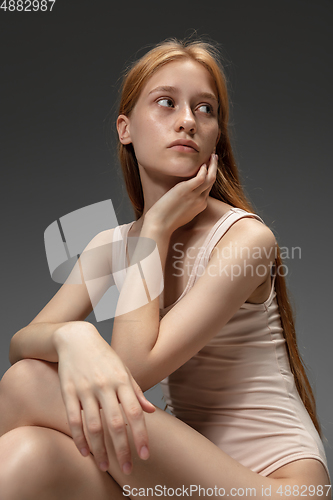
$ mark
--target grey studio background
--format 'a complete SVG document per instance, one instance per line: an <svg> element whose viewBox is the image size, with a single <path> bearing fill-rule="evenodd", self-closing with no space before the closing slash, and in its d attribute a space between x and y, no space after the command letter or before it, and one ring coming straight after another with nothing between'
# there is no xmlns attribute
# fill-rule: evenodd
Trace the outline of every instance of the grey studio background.
<svg viewBox="0 0 333 500"><path fill-rule="evenodd" d="M333 379L331 309L332 191L332 24L333 2L326 0L246 0L189 2L122 2L114 8L109 0L57 0L52 12L12 12L0 10L1 76L0 81L1 119L1 286L2 328L0 340L0 376L9 368L8 353L10 338L36 315L58 289L59 285L51 280L44 250L44 231L53 221L80 208L111 198L119 224L133 221L133 213L124 188L115 152L114 125L119 77L127 62L143 54L146 46L170 37L183 38L196 30L221 44L230 81L232 109L233 142L243 183L257 212L273 230L280 245L290 251L285 260L288 269L287 282L293 298L299 345L317 401L318 413L325 437L324 442L331 473L333 475L333 411L331 383ZM112 327L112 319L96 323L102 335L109 341ZM154 390L147 394L155 403L160 401L160 391ZM300 247L302 251L291 258L291 247Z"/></svg>

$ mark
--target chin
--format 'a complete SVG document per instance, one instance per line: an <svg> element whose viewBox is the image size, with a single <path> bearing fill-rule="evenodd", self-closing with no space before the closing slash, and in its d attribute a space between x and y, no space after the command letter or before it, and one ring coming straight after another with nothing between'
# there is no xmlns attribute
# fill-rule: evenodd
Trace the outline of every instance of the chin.
<svg viewBox="0 0 333 500"><path fill-rule="evenodd" d="M143 170L148 177L159 178L163 178L168 177L175 178L179 178L179 180L183 180L188 179L193 177L197 174L201 164L191 165L187 161L185 165L184 162L163 162L163 164L158 165L157 163L153 166L140 166L139 168Z"/></svg>
<svg viewBox="0 0 333 500"><path fill-rule="evenodd" d="M182 160L184 161L180 161L170 164L167 169L169 175L173 175L178 177L189 178L194 177L198 172L203 162L194 161ZM164 169L165 173L166 169Z"/></svg>

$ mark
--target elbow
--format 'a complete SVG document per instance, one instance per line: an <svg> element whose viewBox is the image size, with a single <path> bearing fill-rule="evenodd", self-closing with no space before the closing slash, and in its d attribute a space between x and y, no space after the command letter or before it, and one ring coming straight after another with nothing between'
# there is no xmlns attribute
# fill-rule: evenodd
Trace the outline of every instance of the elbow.
<svg viewBox="0 0 333 500"><path fill-rule="evenodd" d="M147 356L147 358L140 361L140 363L129 363L126 365L130 372L133 377L140 387L143 392L144 392L152 388L157 384L163 379L159 367L155 365L150 356Z"/></svg>
<svg viewBox="0 0 333 500"><path fill-rule="evenodd" d="M12 366L17 360L18 362L16 350L16 346L15 337L16 333L12 338L10 342L9 353L9 360Z"/></svg>
<svg viewBox="0 0 333 500"><path fill-rule="evenodd" d="M21 359L18 348L18 334L23 330L20 330L14 334L10 342L9 353L9 360L12 366L14 364Z"/></svg>
<svg viewBox="0 0 333 500"><path fill-rule="evenodd" d="M113 341L113 338L111 342L111 347L130 371L133 376L134 373L137 374L141 372L143 368L147 366L149 362L150 351L142 347L142 345L140 349L137 345L135 349L130 349L126 344Z"/></svg>
<svg viewBox="0 0 333 500"><path fill-rule="evenodd" d="M9 361L11 365L16 364L14 363L18 360L16 358L14 349L12 345L12 341L10 344L9 351Z"/></svg>
<svg viewBox="0 0 333 500"><path fill-rule="evenodd" d="M142 390L143 392L153 387L160 382L158 366L154 354L154 349L138 349L132 350L127 347L126 344L118 343L113 340L111 343L111 347L116 353L122 361Z"/></svg>

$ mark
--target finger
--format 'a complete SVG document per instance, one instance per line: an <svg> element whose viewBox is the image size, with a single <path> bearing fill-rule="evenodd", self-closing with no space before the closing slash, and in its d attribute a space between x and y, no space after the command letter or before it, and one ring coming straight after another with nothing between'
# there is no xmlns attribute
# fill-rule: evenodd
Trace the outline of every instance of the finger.
<svg viewBox="0 0 333 500"><path fill-rule="evenodd" d="M134 443L139 457L144 460L149 459L149 451L148 434L143 411L138 401L133 388L127 386L123 386L118 390L118 395L124 412L131 429Z"/></svg>
<svg viewBox="0 0 333 500"><path fill-rule="evenodd" d="M125 421L119 404L120 399L118 394L118 400L114 392L107 394L107 397L105 394L103 401L101 400L105 421L113 443L114 451L120 467L124 474L129 474L132 469L132 462L130 449Z"/></svg>
<svg viewBox="0 0 333 500"><path fill-rule="evenodd" d="M214 154L212 154L209 162L208 167L207 175L206 179L208 183L209 184L215 180L216 179L216 175L218 164L218 155Z"/></svg>
<svg viewBox="0 0 333 500"><path fill-rule="evenodd" d="M183 181L177 184L177 186L182 186L187 189L192 190L194 190L204 182L206 178L207 172L207 165L203 163L199 169L196 175L192 178L185 181Z"/></svg>
<svg viewBox="0 0 333 500"><path fill-rule="evenodd" d="M211 166L216 165L218 161L218 155L216 153L212 153L210 157L210 158L209 162L208 167Z"/></svg>
<svg viewBox="0 0 333 500"><path fill-rule="evenodd" d="M193 191L199 194L201 194L205 193L208 188L209 191L207 192L209 192L216 179L216 175L218 163L218 159L217 155L211 155L211 160L210 160L206 176L204 182L197 186Z"/></svg>
<svg viewBox="0 0 333 500"><path fill-rule="evenodd" d="M73 440L78 449L83 456L88 456L90 452L90 449L84 433L80 403L77 397L67 395L64 395L64 400L65 404L68 423Z"/></svg>
<svg viewBox="0 0 333 500"><path fill-rule="evenodd" d="M102 471L106 471L109 467L109 463L105 443L103 428L100 412L100 408L96 399L92 397L88 397L81 401L83 410L83 414L86 426L88 440L89 438L91 452L93 453L96 463Z"/></svg>
<svg viewBox="0 0 333 500"><path fill-rule="evenodd" d="M148 413L152 413L155 412L156 408L145 396L141 388L136 381L132 376L129 371L127 368L130 377L135 394L143 410Z"/></svg>
<svg viewBox="0 0 333 500"><path fill-rule="evenodd" d="M140 388L141 394L137 393L136 389L135 391L136 395L141 406L143 410L147 413L152 413L156 411L156 407L148 400L145 397Z"/></svg>
<svg viewBox="0 0 333 500"><path fill-rule="evenodd" d="M216 175L218 167L218 156L217 154L213 154L213 158L214 157L211 163L212 168L210 168L208 174L210 174L214 180L215 182L216 176Z"/></svg>
<svg viewBox="0 0 333 500"><path fill-rule="evenodd" d="M209 195L209 193L212 187L216 180L217 169L218 165L218 160L217 155L213 155L217 157L215 158L213 162L209 168L205 183L207 187L206 190ZM204 184L203 187L205 187ZM205 191L205 189L202 190Z"/></svg>

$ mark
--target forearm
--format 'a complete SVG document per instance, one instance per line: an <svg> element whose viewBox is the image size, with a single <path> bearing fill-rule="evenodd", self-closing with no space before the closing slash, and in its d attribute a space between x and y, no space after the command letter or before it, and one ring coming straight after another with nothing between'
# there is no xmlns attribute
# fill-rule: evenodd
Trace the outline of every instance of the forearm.
<svg viewBox="0 0 333 500"><path fill-rule="evenodd" d="M127 270L126 277L119 299L113 329L111 345L127 366L135 378L140 379L140 373L143 367L148 368L146 364L150 352L154 346L158 337L160 320L159 315L159 295L152 300L148 291L152 291L154 295L163 289L163 278L170 237L170 233L145 219L135 251L131 260L131 265ZM138 265L132 265L139 262L144 252L145 242L142 238L150 238L156 242L160 262L156 262L152 255L148 256L145 263L141 267L141 273ZM146 304L137 307L145 301Z"/></svg>
<svg viewBox="0 0 333 500"><path fill-rule="evenodd" d="M81 321L76 322L52 323L31 323L17 332L11 339L9 355L9 359L12 365L13 364L22 359L28 358L39 359L51 362L58 362L57 340L61 331L62 335L65 327L71 325L80 326L83 328L95 328L89 323Z"/></svg>

